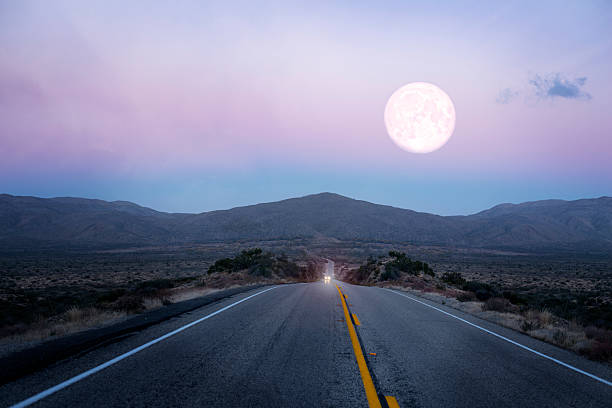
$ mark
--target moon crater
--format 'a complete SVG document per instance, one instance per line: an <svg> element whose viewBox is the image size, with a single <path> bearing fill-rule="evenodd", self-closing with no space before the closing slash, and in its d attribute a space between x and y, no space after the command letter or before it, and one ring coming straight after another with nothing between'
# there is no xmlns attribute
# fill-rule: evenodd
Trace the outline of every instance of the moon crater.
<svg viewBox="0 0 612 408"><path fill-rule="evenodd" d="M455 125L455 110L452 101L448 95L438 87L430 83L416 82L405 85L394 92L387 103L385 110L385 122L388 134L399 147L412 153L428 153L436 150L443 146L452 135Z"/></svg>

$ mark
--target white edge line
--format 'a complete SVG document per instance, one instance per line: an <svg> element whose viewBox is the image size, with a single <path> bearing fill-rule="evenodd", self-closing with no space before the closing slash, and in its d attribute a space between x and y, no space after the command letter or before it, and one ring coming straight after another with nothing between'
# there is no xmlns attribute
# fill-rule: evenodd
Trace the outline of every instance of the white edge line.
<svg viewBox="0 0 612 408"><path fill-rule="evenodd" d="M533 353L544 358L552 361L567 368L596 380L608 386L612 386L612 382L608 381L604 379L589 373L571 365L544 354L494 332L461 318L436 307L391 289L383 288L388 291L404 297L436 310L442 313L454 318L483 331Z"/></svg>
<svg viewBox="0 0 612 408"><path fill-rule="evenodd" d="M112 365L153 345L162 341L195 325L254 297L278 287L274 286L249 296L222 308L201 318L179 328L144 344L114 358L108 361L82 373L20 402L11 406L10 408L19 408L26 407L55 393Z"/></svg>

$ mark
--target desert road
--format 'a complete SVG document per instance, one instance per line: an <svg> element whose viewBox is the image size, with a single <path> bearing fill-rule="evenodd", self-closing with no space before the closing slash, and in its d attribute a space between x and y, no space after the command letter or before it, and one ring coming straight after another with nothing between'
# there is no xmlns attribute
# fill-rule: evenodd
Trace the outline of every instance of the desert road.
<svg viewBox="0 0 612 408"><path fill-rule="evenodd" d="M355 286L333 280L329 283L320 282L259 288L200 308L79 356L58 363L46 369L0 387L0 406L73 407L348 407L610 407L612 402L612 369L608 366L589 361L569 352L440 305L383 288Z"/></svg>

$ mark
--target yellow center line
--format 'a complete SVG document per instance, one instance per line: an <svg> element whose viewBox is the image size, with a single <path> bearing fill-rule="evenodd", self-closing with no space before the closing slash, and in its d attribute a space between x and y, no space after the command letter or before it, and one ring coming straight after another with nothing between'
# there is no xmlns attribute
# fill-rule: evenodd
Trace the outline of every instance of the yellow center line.
<svg viewBox="0 0 612 408"><path fill-rule="evenodd" d="M382 408L381 403L379 399L370 373L368 369L356 332L354 325L352 323L346 303L343 294L338 286L336 285L338 292L339 292L343 308L344 314L352 344L354 353L356 358L368 402L370 408Z"/></svg>
<svg viewBox="0 0 612 408"><path fill-rule="evenodd" d="M353 317L354 323L355 321L355 325L360 326L360 322L356 314L353 313L352 315Z"/></svg>
<svg viewBox="0 0 612 408"><path fill-rule="evenodd" d="M400 408L398 403L395 397L391 396L385 396L386 401L389 407L390 408Z"/></svg>

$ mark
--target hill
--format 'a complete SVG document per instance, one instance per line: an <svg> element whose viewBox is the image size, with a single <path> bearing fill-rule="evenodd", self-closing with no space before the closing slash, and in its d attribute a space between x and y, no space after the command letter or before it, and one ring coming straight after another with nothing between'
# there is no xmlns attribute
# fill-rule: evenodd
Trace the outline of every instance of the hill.
<svg viewBox="0 0 612 408"><path fill-rule="evenodd" d="M571 201L547 200L516 204L502 204L482 212L467 216L442 216L361 201L330 193L322 193L288 200L196 214L177 214L160 212L123 201L110 202L78 198L43 198L0 195L0 244L5 248L86 248L185 244L216 242L331 238L340 240L401 242L419 245L436 245L461 247L533 250L554 249L580 251L607 250L612 248L612 197Z"/></svg>

